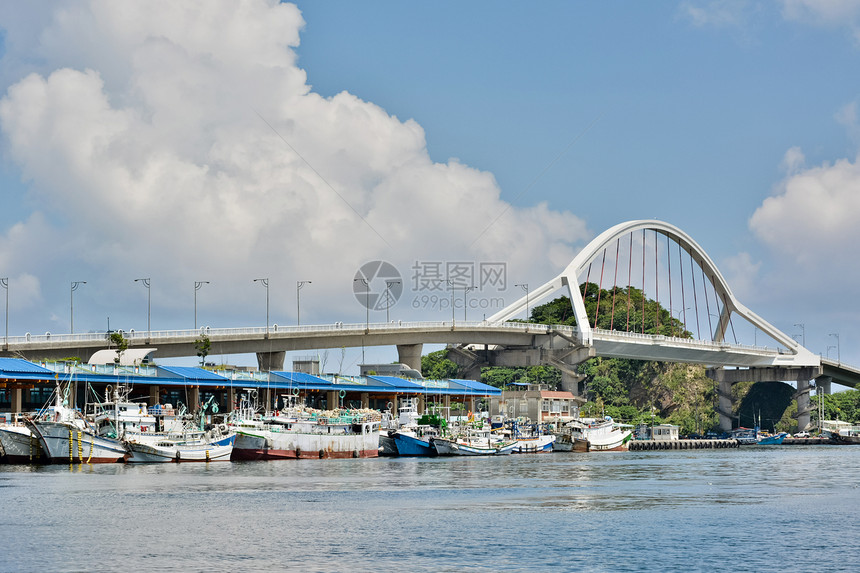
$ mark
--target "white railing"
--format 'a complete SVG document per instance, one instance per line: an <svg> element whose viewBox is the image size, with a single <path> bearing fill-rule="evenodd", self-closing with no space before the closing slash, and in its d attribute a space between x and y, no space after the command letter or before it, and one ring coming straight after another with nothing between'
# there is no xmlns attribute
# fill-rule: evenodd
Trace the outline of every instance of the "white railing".
<svg viewBox="0 0 860 573"><path fill-rule="evenodd" d="M399 321L387 323L338 323L319 325L283 326L275 324L269 327L254 327L220 328L202 327L198 329L176 330L159 330L151 331L141 330L117 331L130 341L151 340L162 340L176 338L196 338L202 335L210 337L245 336L266 335L279 337L293 335L339 332L375 332L380 333L390 331L458 330L508 331L531 332L549 332L554 330L572 335L576 333L576 328L562 325L548 325L529 323L508 322L493 324L483 321L454 321L410 322ZM57 343L90 343L107 341L109 333L88 333L31 335L8 337L8 345L28 345L32 344L47 345Z"/></svg>

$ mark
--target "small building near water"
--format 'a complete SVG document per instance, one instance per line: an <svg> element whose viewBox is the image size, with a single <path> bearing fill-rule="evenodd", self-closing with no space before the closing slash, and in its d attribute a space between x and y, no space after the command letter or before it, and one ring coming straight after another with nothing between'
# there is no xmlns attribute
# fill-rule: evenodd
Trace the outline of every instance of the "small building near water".
<svg viewBox="0 0 860 573"><path fill-rule="evenodd" d="M658 441L666 441L679 440L679 426L668 424L659 424L651 427L651 440Z"/></svg>
<svg viewBox="0 0 860 573"><path fill-rule="evenodd" d="M579 408L586 400L576 396L570 392L549 390L548 385L517 383L501 392L501 396L491 396L489 412L491 416L503 416L509 418L528 418L531 422L542 423L553 421L566 421L579 417Z"/></svg>

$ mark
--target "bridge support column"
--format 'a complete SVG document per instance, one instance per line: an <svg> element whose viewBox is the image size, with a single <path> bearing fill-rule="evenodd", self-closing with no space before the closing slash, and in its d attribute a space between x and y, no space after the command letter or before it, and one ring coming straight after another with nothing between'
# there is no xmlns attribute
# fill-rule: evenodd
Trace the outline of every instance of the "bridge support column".
<svg viewBox="0 0 860 573"><path fill-rule="evenodd" d="M361 403L361 408L364 409L368 409L370 408L369 397L369 393L364 392L366 393L361 393L360 397Z"/></svg>
<svg viewBox="0 0 860 573"><path fill-rule="evenodd" d="M797 379L797 412L798 430L803 431L808 430L810 426L811 416L810 395L810 385L808 379Z"/></svg>
<svg viewBox="0 0 860 573"><path fill-rule="evenodd" d="M149 389L149 406L153 407L160 402L160 394L159 396L160 387L157 385L151 385Z"/></svg>
<svg viewBox="0 0 860 573"><path fill-rule="evenodd" d="M420 372L421 370L421 358L423 350L423 344L410 344L408 345L397 345L398 357L400 363L405 364L409 367Z"/></svg>
<svg viewBox="0 0 860 573"><path fill-rule="evenodd" d="M326 406L328 410L333 410L339 408L338 393L336 390L326 391L327 406Z"/></svg>
<svg viewBox="0 0 860 573"><path fill-rule="evenodd" d="M718 381L718 412L720 429L725 432L733 430L733 410L731 390L732 383L727 380Z"/></svg>
<svg viewBox="0 0 860 573"><path fill-rule="evenodd" d="M419 415L423 415L425 411L426 405L425 394L424 396L423 394L418 396L418 403L417 410L419 414Z"/></svg>
<svg viewBox="0 0 860 573"><path fill-rule="evenodd" d="M831 395L832 380L832 376L820 376L815 379L817 391L817 395Z"/></svg>
<svg viewBox="0 0 860 573"><path fill-rule="evenodd" d="M285 358L285 351L278 351L274 352L260 352L256 353L259 369L262 371L283 370Z"/></svg>

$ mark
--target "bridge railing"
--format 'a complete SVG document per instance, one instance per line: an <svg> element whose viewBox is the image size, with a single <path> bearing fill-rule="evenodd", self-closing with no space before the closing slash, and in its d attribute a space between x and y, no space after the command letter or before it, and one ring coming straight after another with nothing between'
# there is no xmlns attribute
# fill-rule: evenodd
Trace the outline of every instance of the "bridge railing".
<svg viewBox="0 0 860 573"><path fill-rule="evenodd" d="M277 324L269 326L249 327L221 328L203 327L196 329L156 330L117 330L127 339L131 341L178 338L195 338L202 335L210 337L231 336L274 335L305 334L337 332L373 331L378 332L406 330L442 329L469 330L495 330L529 332L543 331L541 332L557 331L571 335L575 335L577 331L576 327L561 325L546 325L533 323L507 322L492 324L486 321L394 321L386 323L336 323L317 325L286 326ZM95 332L68 334L54 334L49 332L42 335L9 336L8 345L72 343L88 344L105 341L111 332Z"/></svg>
<svg viewBox="0 0 860 573"><path fill-rule="evenodd" d="M699 347L710 350L717 349L728 349L750 351L773 354L771 353L785 354L789 353L784 349L732 343L725 341L715 341L678 337L611 330L593 329L593 333L603 339L623 339L627 340L634 339L655 341L679 344L688 347Z"/></svg>

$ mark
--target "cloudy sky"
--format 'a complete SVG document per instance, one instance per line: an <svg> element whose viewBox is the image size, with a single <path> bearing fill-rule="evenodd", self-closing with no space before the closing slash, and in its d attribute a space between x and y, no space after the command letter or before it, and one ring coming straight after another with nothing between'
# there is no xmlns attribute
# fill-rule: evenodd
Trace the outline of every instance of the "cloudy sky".
<svg viewBox="0 0 860 573"><path fill-rule="evenodd" d="M70 282L88 281L74 293L75 332L111 328L146 329L147 291L135 278L151 278L153 330L193 327L194 281L210 281L198 291L198 323L218 327L263 325L266 293L253 279L269 278L271 323L296 323L296 280L314 281L301 291L301 323L364 322L366 313L353 294L355 272L367 261L385 260L403 275L403 295L390 312L395 319L445 319L450 311L425 304L414 280L436 263L505 263L507 287L473 294L487 301L516 299L515 283L541 284L556 275L591 238L617 222L656 217L684 228L710 253L743 303L790 335L804 333L810 350L835 357L838 332L842 359L860 365L860 264L855 249L860 240L860 119L860 4L846 0L721 1L612 4L556 2L257 2L0 2L0 277L9 277L9 334L70 331ZM378 359L394 360L394 349L383 349Z"/></svg>

